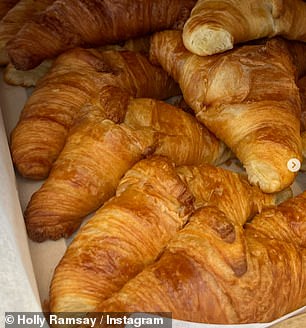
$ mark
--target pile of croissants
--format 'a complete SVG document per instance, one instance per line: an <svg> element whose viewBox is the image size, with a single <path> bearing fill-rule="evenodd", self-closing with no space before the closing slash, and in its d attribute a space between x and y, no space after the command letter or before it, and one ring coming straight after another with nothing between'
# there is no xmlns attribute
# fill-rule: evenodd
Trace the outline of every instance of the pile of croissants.
<svg viewBox="0 0 306 328"><path fill-rule="evenodd" d="M0 64L6 66L3 75L6 83L34 87L23 109L18 123L11 135L10 148L16 170L25 178L46 180L33 195L24 213L29 238L38 242L76 235L55 270L50 289L50 312L171 312L174 319L206 323L229 324L271 321L306 304L306 191L293 198L290 188L298 173L290 168L290 162L301 163L306 155L306 90L306 2L300 0L48 0L0 0ZM235 173L219 166L236 157L244 168L244 173ZM89 213L95 213L80 229L82 222Z"/></svg>

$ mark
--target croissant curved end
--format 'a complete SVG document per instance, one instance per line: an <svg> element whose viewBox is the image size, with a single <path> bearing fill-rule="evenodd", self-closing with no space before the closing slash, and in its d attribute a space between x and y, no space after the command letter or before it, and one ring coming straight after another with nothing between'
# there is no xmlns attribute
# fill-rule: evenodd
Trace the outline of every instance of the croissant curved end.
<svg viewBox="0 0 306 328"><path fill-rule="evenodd" d="M254 160L244 165L248 176L249 182L254 185L257 185L263 192L268 193L272 193L279 192L283 190L289 186L293 181L296 174L292 173L286 168L286 175L283 175L282 172L267 162L260 161L260 160L256 161Z"/></svg>
<svg viewBox="0 0 306 328"><path fill-rule="evenodd" d="M81 223L81 220L74 222L61 222L61 217L54 215L55 216L50 215L48 225L44 222L47 221L39 215L35 216L28 216L26 210L25 214L26 218L26 226L28 235L30 239L36 242L41 242L45 241L49 239L54 241L63 238L67 238L71 236L74 231L78 229Z"/></svg>
<svg viewBox="0 0 306 328"><path fill-rule="evenodd" d="M48 177L49 172L52 164L47 161L47 159L44 163L42 160L39 162L35 162L31 163L29 158L27 158L24 163L20 162L22 163L15 164L18 172L24 177L27 178L35 180L42 180Z"/></svg>
<svg viewBox="0 0 306 328"><path fill-rule="evenodd" d="M186 48L193 53L200 56L212 55L218 53L220 53L233 48L234 40L232 35L227 31L223 29L219 28L214 28L210 26L200 25L195 27L189 28L187 22L184 28L183 33L183 42Z"/></svg>

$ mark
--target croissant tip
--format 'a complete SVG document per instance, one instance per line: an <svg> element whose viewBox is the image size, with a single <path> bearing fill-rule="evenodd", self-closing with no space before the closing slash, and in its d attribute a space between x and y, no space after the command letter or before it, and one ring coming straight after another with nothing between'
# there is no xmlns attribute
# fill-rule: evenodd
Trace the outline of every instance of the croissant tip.
<svg viewBox="0 0 306 328"><path fill-rule="evenodd" d="M55 241L60 239L63 238L68 238L69 236L70 235L66 235L65 232L59 232L55 230L51 230L44 228L38 228L40 229L35 228L27 227L28 236L32 241L40 243L45 241L47 240L51 240Z"/></svg>
<svg viewBox="0 0 306 328"><path fill-rule="evenodd" d="M12 156L15 167L20 174L23 177L35 180L42 180L47 178L49 174L51 167L52 164L48 161L42 159L42 158L39 160L35 160L29 157L25 159L20 159L22 158L18 157L13 153Z"/></svg>
<svg viewBox="0 0 306 328"><path fill-rule="evenodd" d="M11 40L11 41L7 43L7 50L8 56L10 61L16 69L22 71L26 71L32 69L33 69L41 63L41 60L40 62L36 60L35 60L34 56L29 56L28 54L23 47L17 44L15 46L15 44L14 40Z"/></svg>
<svg viewBox="0 0 306 328"><path fill-rule="evenodd" d="M32 241L39 242L43 242L47 240L51 240L55 241L64 238L68 238L77 230L80 225L80 222L74 225L70 222L65 224L58 224L54 223L47 226L45 223L45 219L43 220L39 218L35 217L29 218L25 213L26 221L26 227L28 236Z"/></svg>
<svg viewBox="0 0 306 328"><path fill-rule="evenodd" d="M193 53L197 55L202 56L212 55L218 53L224 52L233 48L234 44L234 40L231 34L227 31L223 29L219 28L220 29L210 27L205 25L199 25L195 27L192 26L192 20L188 24L188 20L183 31L183 42L186 48Z"/></svg>

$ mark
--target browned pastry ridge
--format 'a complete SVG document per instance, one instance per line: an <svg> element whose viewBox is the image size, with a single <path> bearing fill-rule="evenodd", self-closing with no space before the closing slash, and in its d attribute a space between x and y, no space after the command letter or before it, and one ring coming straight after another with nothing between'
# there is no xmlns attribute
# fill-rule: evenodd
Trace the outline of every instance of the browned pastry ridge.
<svg viewBox="0 0 306 328"><path fill-rule="evenodd" d="M268 195L261 192L259 188L250 186L247 179L235 173L209 165L201 165L197 167L180 167L176 169L170 160L160 157L154 157L139 162L130 170L126 174L120 182L115 197L111 198L81 229L73 240L55 271L50 290L50 311L55 312L79 312L93 311L100 302L108 298L122 287L125 283L148 265L157 259L169 240L181 229L193 211L192 193L195 199L194 208L203 204L215 205L219 204L230 217L245 222L248 217L260 211L262 207L270 206L275 203L276 199L275 195ZM228 249L224 250L224 256L240 275L246 271L245 260L240 262L240 258L245 252L245 246L236 242L232 248L237 256L231 254Z"/></svg>
<svg viewBox="0 0 306 328"><path fill-rule="evenodd" d="M2 19L0 23L0 65L4 65L9 63L8 55L6 50L6 46L7 42L11 40L17 33L24 24L32 18L39 12L43 11L50 5L55 1L53 0L20 0Z"/></svg>
<svg viewBox="0 0 306 328"><path fill-rule="evenodd" d="M301 130L304 131L306 130L306 76L305 76L300 79L299 79L297 84L299 88L301 100L301 107L302 111L301 112Z"/></svg>
<svg viewBox="0 0 306 328"><path fill-rule="evenodd" d="M296 69L293 63L293 57L289 52L285 41L278 39L273 39L262 45L246 45L225 53L212 56L201 57L188 52L183 45L180 31L163 31L155 34L151 44L151 57L154 62L159 62L164 69L174 77L179 83L186 102L195 112L198 119L218 137L226 143L241 161L247 172L249 180L252 184L259 185L264 192L273 192L284 189L292 183L296 174L288 170L287 165L288 161L293 158L301 159L300 117L301 109L299 91L295 83Z"/></svg>
<svg viewBox="0 0 306 328"><path fill-rule="evenodd" d="M302 149L303 157L302 170L305 171L306 171L306 132L305 130L302 134Z"/></svg>
<svg viewBox="0 0 306 328"><path fill-rule="evenodd" d="M132 279L118 292L94 310L104 312L172 312L172 318L197 322L230 324L264 322L269 322L304 305L306 294L306 252L305 248L306 192L276 207L265 209L258 215L243 230L241 217L232 218L215 206L202 207L190 219L188 224L172 239L159 259ZM236 270L236 266L231 263L244 263L246 270ZM236 252L242 247L243 253Z"/></svg>
<svg viewBox="0 0 306 328"><path fill-rule="evenodd" d="M105 0L98 1L94 0L57 0L34 20L25 24L16 36L8 45L7 49L11 60L17 69L26 70L33 68L46 58L52 58L64 51L80 45L87 45L94 46L112 43L143 35L174 26L177 20L186 20L196 0L140 0L136 2L128 0L121 0L117 1Z"/></svg>
<svg viewBox="0 0 306 328"><path fill-rule="evenodd" d="M37 241L67 237L78 228L84 217L98 208L115 193L118 184L122 176L138 161L143 157L153 153L169 157L177 164L199 164L205 162L215 164L220 164L229 158L229 151L224 145L192 116L166 103L150 99L133 99L126 93L115 87L108 86L103 88L96 100L86 106L81 110L82 116L71 130L64 148L54 165L48 178L39 190L33 195L25 213L26 225L30 238ZM122 124L116 124L110 120L106 120L110 108L112 116L117 109L117 116L120 120L124 120Z"/></svg>
<svg viewBox="0 0 306 328"><path fill-rule="evenodd" d="M10 9L14 7L19 0L2 0L0 3L0 19L2 19L7 13Z"/></svg>
<svg viewBox="0 0 306 328"><path fill-rule="evenodd" d="M53 163L64 146L67 134L80 108L103 87L107 85L114 85L120 87L135 97L147 97L159 99L163 99L180 93L179 88L174 82L162 69L151 64L147 58L135 52L123 51L111 51L87 50L78 48L69 51L58 57L47 75L40 80L34 91L25 104L18 123L11 136L11 150L13 161L17 169L23 176L38 179L46 178Z"/></svg>
<svg viewBox="0 0 306 328"><path fill-rule="evenodd" d="M199 0L193 9L190 16L185 25L183 31L183 39L185 47L193 53L204 56L222 52L233 48L234 44L265 37L273 37L277 35L281 35L289 39L298 40L306 42L306 3L302 0L221 0L217 1L213 0Z"/></svg>

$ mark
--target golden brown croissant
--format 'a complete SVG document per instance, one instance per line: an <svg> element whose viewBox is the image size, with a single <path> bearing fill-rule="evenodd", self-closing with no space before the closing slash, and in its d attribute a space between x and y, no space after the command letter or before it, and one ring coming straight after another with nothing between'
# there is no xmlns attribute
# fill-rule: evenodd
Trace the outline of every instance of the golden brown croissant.
<svg viewBox="0 0 306 328"><path fill-rule="evenodd" d="M8 53L7 55L6 46L7 42L11 40L17 33L24 24L32 18L39 12L43 11L50 5L55 1L53 0L21 0L5 15L0 23L0 65L8 64L9 62Z"/></svg>
<svg viewBox="0 0 306 328"><path fill-rule="evenodd" d="M183 226L192 210L192 196L176 174L174 166L165 159L158 158L150 160L144 160L136 164L125 176L121 181L115 197L105 204L81 230L70 246L55 272L51 288L50 308L52 312L65 311L89 311L95 308L101 298L109 297L111 293L117 290L129 279L143 269L145 265L154 261L162 249L173 235Z"/></svg>
<svg viewBox="0 0 306 328"><path fill-rule="evenodd" d="M289 39L300 40L306 42L306 3L302 0L222 0L218 1L212 0L198 0L192 12L183 29L183 39L185 47L190 51L198 55L204 56L222 52L233 48L234 44L250 40L281 35Z"/></svg>
<svg viewBox="0 0 306 328"><path fill-rule="evenodd" d="M14 39L9 43L7 48L11 60L17 69L26 70L33 68L39 64L43 59L52 58L64 51L80 45L100 45L112 43L147 34L159 30L172 27L176 21L186 17L185 10L189 12L197 0L141 0L137 1L123 0L116 1L104 0L99 1L91 0L84 1L78 0L58 0L34 20L24 25Z"/></svg>
<svg viewBox="0 0 306 328"><path fill-rule="evenodd" d="M276 207L264 210L243 230L237 219L234 221L217 207L207 206L200 209L191 217L188 224L170 242L159 260L132 279L117 293L100 305L95 311L108 312L172 312L172 318L197 322L230 324L262 322L269 322L305 304L306 290L306 252L305 248L306 192ZM245 263L245 271L237 271L238 263ZM244 247L245 253L237 257L237 248ZM230 260L236 258L233 264Z"/></svg>
<svg viewBox="0 0 306 328"><path fill-rule="evenodd" d="M302 77L304 78L299 79L297 84L299 88L301 100L301 130L304 131L306 130L306 76Z"/></svg>
<svg viewBox="0 0 306 328"><path fill-rule="evenodd" d="M41 188L33 195L25 213L26 224L30 238L38 241L67 237L78 227L85 216L95 210L113 195L120 180L124 173L143 156L153 153L169 157L178 164L196 164L207 162L214 164L218 164L228 159L229 152L224 145L206 129L192 116L168 104L150 99L133 99L126 93L122 92L117 88L108 86L102 90L97 101L85 108L88 113L89 117L85 115L79 124L73 127L63 150L54 165L48 178ZM113 116L115 108L120 119L126 115L123 124L118 125L104 118Z"/></svg>
<svg viewBox="0 0 306 328"><path fill-rule="evenodd" d="M2 19L7 13L10 9L14 7L19 0L2 0L0 3L0 19Z"/></svg>
<svg viewBox="0 0 306 328"><path fill-rule="evenodd" d="M212 56L201 57L192 54L183 47L180 31L163 31L155 34L151 46L151 59L157 62L179 82L185 99L188 104L195 112L198 119L202 122L218 137L228 145L244 165L251 183L259 186L264 192L274 192L285 188L293 182L295 173L289 171L287 167L288 161L293 158L301 159L300 117L301 113L299 91L295 83L295 69L285 41L274 39L269 41L264 45L247 45L226 53Z"/></svg>
<svg viewBox="0 0 306 328"><path fill-rule="evenodd" d="M204 165L197 168L181 168L178 175L170 161L160 157L154 157L139 162L129 171L121 181L117 190L116 196L106 203L87 223L78 233L55 271L50 290L50 308L51 312L72 311L92 311L102 300L106 299L122 287L125 283L158 257L167 243L184 224L191 213L191 195L187 188L187 183L195 193L197 203L217 204L222 203L224 208L228 208L228 204L232 205L229 211L244 222L252 212L258 212L262 207L274 204L276 196L263 194L257 187L251 187L245 179L234 173L208 165ZM238 246L237 255L243 253L245 248ZM243 263L237 270L245 270ZM184 181L178 177L184 177Z"/></svg>
<svg viewBox="0 0 306 328"><path fill-rule="evenodd" d="M150 136L139 134L135 131L131 130L105 119L101 113L97 114L92 113L87 117L81 120L72 130L65 146L58 159L55 163L48 178L41 188L33 195L25 213L26 224L29 236L34 240L41 241L48 239L57 239L71 235L79 226L83 218L89 213L95 210L115 192L118 182L123 175L132 165L136 163L152 144Z"/></svg>
<svg viewBox="0 0 306 328"><path fill-rule="evenodd" d="M100 88L106 85L115 85L127 91L136 98L140 96L161 99L170 97L179 93L178 87L168 75L161 69L150 64L145 57L135 52L119 51L121 52L78 49L74 49L58 57L47 75L42 78L25 105L18 124L12 133L11 142L11 150L13 161L17 169L23 176L38 179L46 178L51 167L64 145L67 134L80 108L92 97L98 93Z"/></svg>

